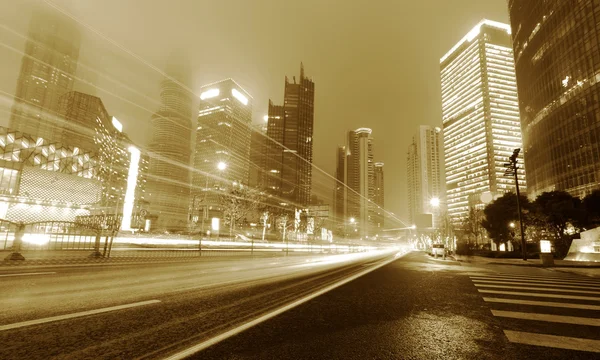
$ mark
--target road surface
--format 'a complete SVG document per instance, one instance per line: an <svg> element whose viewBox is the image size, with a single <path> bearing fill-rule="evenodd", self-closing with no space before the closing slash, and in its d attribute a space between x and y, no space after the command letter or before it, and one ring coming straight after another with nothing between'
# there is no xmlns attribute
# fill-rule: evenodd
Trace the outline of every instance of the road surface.
<svg viewBox="0 0 600 360"><path fill-rule="evenodd" d="M432 259L423 253L393 253L371 255L343 255L335 257L226 260L186 263L23 269L5 269L0 272L1 291L0 296L0 359L176 359L180 358L203 359L596 359L600 354L600 280L537 268L507 266L475 265Z"/></svg>

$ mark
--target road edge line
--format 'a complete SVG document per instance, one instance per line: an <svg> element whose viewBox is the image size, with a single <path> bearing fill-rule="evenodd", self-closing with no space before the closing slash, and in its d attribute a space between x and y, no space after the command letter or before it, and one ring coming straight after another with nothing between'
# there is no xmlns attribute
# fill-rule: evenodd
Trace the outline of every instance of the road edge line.
<svg viewBox="0 0 600 360"><path fill-rule="evenodd" d="M283 313L307 302L315 298L361 277L371 272L389 264L397 260L408 253L403 253L399 257L400 251L392 258L382 263L360 272L317 291L293 302L278 308L277 309L223 333L165 358L165 360L177 360L184 359L233 336L243 332L259 324L277 316Z"/></svg>
<svg viewBox="0 0 600 360"><path fill-rule="evenodd" d="M159 300L149 300L145 301L121 305L103 308L74 313L61 315L39 319L3 325L0 325L0 332L3 331L25 327L35 325L43 324L58 321L76 318L104 313L114 311L152 304L158 303L162 302Z"/></svg>

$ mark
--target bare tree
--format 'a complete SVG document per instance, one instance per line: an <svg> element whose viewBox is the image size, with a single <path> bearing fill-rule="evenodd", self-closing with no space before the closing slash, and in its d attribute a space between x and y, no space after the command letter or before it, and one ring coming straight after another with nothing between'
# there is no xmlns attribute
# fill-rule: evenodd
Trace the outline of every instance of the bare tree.
<svg viewBox="0 0 600 360"><path fill-rule="evenodd" d="M220 202L223 207L224 222L229 225L229 232L231 238L237 224L257 209L259 202L260 204L261 194L254 190L247 187L240 186L236 186L227 191L223 192L220 197Z"/></svg>

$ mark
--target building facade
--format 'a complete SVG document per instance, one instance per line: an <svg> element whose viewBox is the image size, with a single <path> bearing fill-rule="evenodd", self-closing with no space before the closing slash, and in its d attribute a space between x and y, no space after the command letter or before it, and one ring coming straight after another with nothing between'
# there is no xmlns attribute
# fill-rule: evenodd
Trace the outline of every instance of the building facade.
<svg viewBox="0 0 600 360"><path fill-rule="evenodd" d="M302 207L310 203L311 194L313 145L314 107L314 82L305 76L302 64L298 83L295 77L291 83L286 76L283 105L275 105L269 100L268 126L267 131L267 177L266 186L268 191L281 203Z"/></svg>
<svg viewBox="0 0 600 360"><path fill-rule="evenodd" d="M514 178L504 176L504 164L512 154L514 149L521 147L521 134L512 44L508 25L488 20L484 20L478 24L446 54L440 59L442 96L443 129L445 160L446 198L448 215L455 223L467 216L470 205L479 200L482 193L487 192L498 194L515 190ZM522 166L518 172L520 186L522 191L526 191L525 170ZM519 159L522 165L522 154Z"/></svg>
<svg viewBox="0 0 600 360"><path fill-rule="evenodd" d="M374 194L373 201L375 205L375 215L374 222L375 226L379 229L383 229L385 222L385 216L386 216L384 208L385 203L384 200L384 162L376 162L374 165Z"/></svg>
<svg viewBox="0 0 600 360"><path fill-rule="evenodd" d="M232 78L203 86L200 96L200 104L198 116L194 154L194 170L192 181L193 219L202 226L212 216L221 217L221 211L219 193L235 184L248 185L250 165L250 148L252 127L252 97L240 86Z"/></svg>
<svg viewBox="0 0 600 360"><path fill-rule="evenodd" d="M597 19L600 14L600 3L593 0L538 1L510 0L509 6L520 106L520 111L524 150L527 169L527 186L529 195L536 196L546 191L559 190L567 191L576 196L583 196L600 187L600 24Z"/></svg>
<svg viewBox="0 0 600 360"><path fill-rule="evenodd" d="M250 159L248 181L249 186L256 189L264 189L266 162L266 148L267 140L266 136L267 130L267 122L259 124L256 124L251 127L250 153L249 158Z"/></svg>
<svg viewBox="0 0 600 360"><path fill-rule="evenodd" d="M334 200L333 215L340 228L335 230L341 230L341 224L343 224L345 220L346 192L345 180L346 168L346 146L338 146L336 153L336 166L334 190Z"/></svg>
<svg viewBox="0 0 600 360"><path fill-rule="evenodd" d="M356 223L356 226L361 237L368 236L373 232L374 224L375 207L373 202L375 195L374 161L373 148L373 140L371 136L372 130L368 128L360 128L353 131L349 131L347 141L346 170L345 181L346 187L345 191L346 195L346 214L345 219L353 219L352 223Z"/></svg>
<svg viewBox="0 0 600 360"><path fill-rule="evenodd" d="M30 23L15 94L13 106L9 122L9 128L19 132L47 139L54 139L58 138L56 131L61 128L61 119L56 116L59 105L59 98L73 88L74 78L79 55L80 39L80 33L74 22L67 17L55 11L45 10L38 10L33 13Z"/></svg>
<svg viewBox="0 0 600 360"><path fill-rule="evenodd" d="M439 225L439 215L440 211L439 207L444 205L439 200L445 198L443 177L442 170L442 136L441 129L437 127L423 125L419 127L417 132L413 137L412 143L409 145L407 153L407 174L409 217L410 224L416 224L419 214L432 214L432 226L436 229Z"/></svg>
<svg viewBox="0 0 600 360"><path fill-rule="evenodd" d="M161 108L151 118L152 134L148 149L150 159L147 192L148 209L151 220L151 229L161 231L165 230L176 231L184 230L188 227L190 200L190 165L192 130L192 95L181 83L170 79L164 79L161 85L160 97L161 101Z"/></svg>

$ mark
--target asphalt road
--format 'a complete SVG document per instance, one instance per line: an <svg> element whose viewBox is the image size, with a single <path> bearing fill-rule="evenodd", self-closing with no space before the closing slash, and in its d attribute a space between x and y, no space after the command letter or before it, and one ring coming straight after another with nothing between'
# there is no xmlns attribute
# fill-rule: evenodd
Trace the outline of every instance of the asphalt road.
<svg viewBox="0 0 600 360"><path fill-rule="evenodd" d="M253 319L355 274L380 264L391 257L388 253L278 258L232 259L204 259L198 262L37 268L33 269L1 269L0 277L0 359L109 359L162 358L196 342L211 339L228 330L236 328Z"/></svg>
<svg viewBox="0 0 600 360"><path fill-rule="evenodd" d="M574 276L537 268L506 266L474 267L451 261L434 260L422 253L412 253L392 263L238 335L230 338L195 355L191 359L596 359L600 358L600 281ZM595 310L560 308L554 306L524 305L523 301L554 302L596 307ZM533 320L523 319L532 314L551 314L574 317L544 318ZM480 290L524 293L529 295L517 295L479 292L475 284L484 285ZM596 351L577 351L558 348L571 345ZM563 296L583 295L595 300L569 299ZM536 346L521 344L532 340L546 346ZM491 300L516 302L512 303L491 302ZM580 325L587 320L594 325ZM564 289L584 292L562 292ZM548 334L561 337L544 338ZM556 294L558 298L543 297ZM558 284L575 287L557 287Z"/></svg>
<svg viewBox="0 0 600 360"><path fill-rule="evenodd" d="M402 256L396 252L388 254L269 259L217 260L187 263L22 269L0 270L0 359L174 359L188 356L192 359L597 359L600 353L600 280L535 268L507 266L479 266L433 259L422 253L412 253Z"/></svg>

